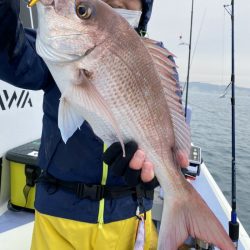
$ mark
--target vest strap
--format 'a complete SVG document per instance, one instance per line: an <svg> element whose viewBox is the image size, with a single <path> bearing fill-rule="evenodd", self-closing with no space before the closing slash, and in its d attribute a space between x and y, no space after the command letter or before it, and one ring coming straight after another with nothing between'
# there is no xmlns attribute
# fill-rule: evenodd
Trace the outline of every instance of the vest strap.
<svg viewBox="0 0 250 250"><path fill-rule="evenodd" d="M153 199L154 191L152 190L145 190L141 184L135 187L123 186L115 186L97 185L93 185L77 182L73 182L63 181L58 179L47 173L43 173L38 179L37 182L41 182L53 185L70 191L74 193L81 199L88 199L96 201L99 201L104 198L107 199L115 199L127 196L133 196L137 199L138 194L142 199L142 197L150 199ZM140 190L140 192L137 191Z"/></svg>

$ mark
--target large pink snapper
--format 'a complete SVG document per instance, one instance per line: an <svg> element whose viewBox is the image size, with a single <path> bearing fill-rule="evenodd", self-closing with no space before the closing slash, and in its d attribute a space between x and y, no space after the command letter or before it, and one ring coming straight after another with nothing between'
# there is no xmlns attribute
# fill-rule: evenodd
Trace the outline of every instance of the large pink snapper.
<svg viewBox="0 0 250 250"><path fill-rule="evenodd" d="M124 141L135 140L146 153L147 157L155 166L155 173L165 192L164 206L158 244L158 250L176 250L186 239L190 235L214 244L224 250L230 250L235 249L230 239L217 219L199 195L181 174L177 159L179 150L189 152L190 140L190 135L183 116L182 107L176 94L177 88L173 76L173 64L166 56L166 51L158 47L153 41L148 39L142 40L123 18L118 15L106 4L98 0L42 0L38 3L39 25L37 40L37 52L42 56L49 68L62 94L59 109L58 124L63 138L65 142L81 125L84 120L88 121L97 135L105 141L108 145L119 140L124 147Z"/></svg>

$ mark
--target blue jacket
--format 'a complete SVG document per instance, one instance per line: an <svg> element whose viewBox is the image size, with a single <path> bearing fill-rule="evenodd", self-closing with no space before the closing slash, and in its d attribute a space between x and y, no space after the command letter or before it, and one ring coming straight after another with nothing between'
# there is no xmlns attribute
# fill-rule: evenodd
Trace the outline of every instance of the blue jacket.
<svg viewBox="0 0 250 250"><path fill-rule="evenodd" d="M0 79L1 79L17 87L34 90L44 90L43 109L43 125L39 155L39 166L55 177L62 180L95 184L101 183L103 165L102 161L103 143L93 132L90 126L85 122L68 141L66 145L62 140L57 124L59 100L61 94L50 73L44 62L37 54L35 50L35 45L36 33L34 30L24 29L19 21L17 26L17 20L9 15L4 15L0 12L0 18L4 16L6 17L5 21L0 22L0 35L1 39L0 46ZM80 199L73 193L59 188L55 190L48 184L38 183L36 195L35 207L39 212L54 216L86 222L94 223L98 222L99 202L86 199ZM104 222L111 222L135 216L137 206L137 202L130 196L125 197L113 200L105 200L104 213ZM125 185L122 178L114 176L109 170L107 180L107 186L121 186ZM147 211L152 208L152 200L145 199L144 204Z"/></svg>

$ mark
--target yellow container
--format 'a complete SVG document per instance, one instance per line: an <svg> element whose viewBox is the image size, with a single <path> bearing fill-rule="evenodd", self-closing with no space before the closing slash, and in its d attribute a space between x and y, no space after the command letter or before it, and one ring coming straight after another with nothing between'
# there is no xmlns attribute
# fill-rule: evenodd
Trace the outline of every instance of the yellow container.
<svg viewBox="0 0 250 250"><path fill-rule="evenodd" d="M42 171L38 168L37 163L37 159L40 142L41 141L37 140L32 142L13 149L7 152L6 159L10 161L10 186L11 190L10 201L10 205L16 208L34 209L35 191L35 181Z"/></svg>

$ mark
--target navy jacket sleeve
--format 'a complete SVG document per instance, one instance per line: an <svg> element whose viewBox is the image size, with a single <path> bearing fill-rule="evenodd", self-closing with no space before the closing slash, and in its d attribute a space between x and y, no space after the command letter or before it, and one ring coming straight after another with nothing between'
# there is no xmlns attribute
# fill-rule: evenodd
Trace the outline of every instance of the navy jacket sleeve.
<svg viewBox="0 0 250 250"><path fill-rule="evenodd" d="M52 76L51 75L46 65L36 52L35 47L36 31L29 29L24 29L19 19L19 0L0 0L0 79L5 81L17 87L35 90L45 89L49 87L48 84L52 82L47 80Z"/></svg>

